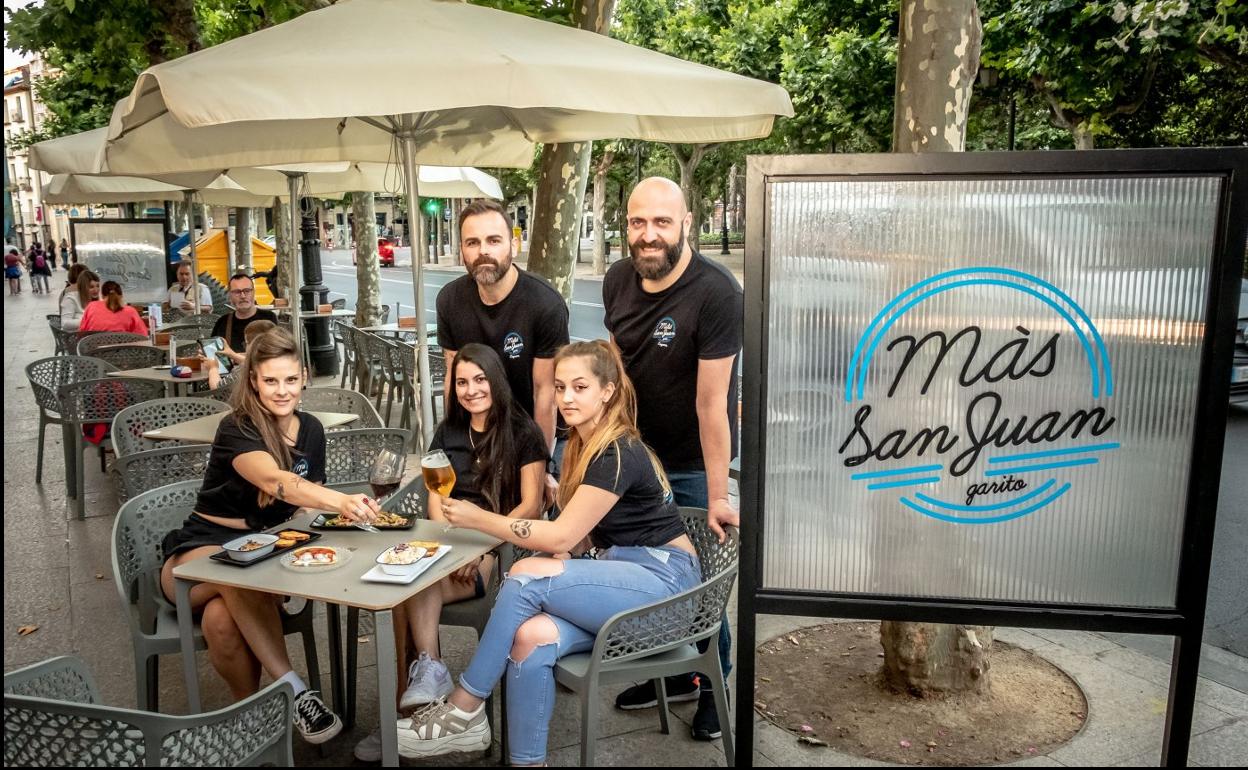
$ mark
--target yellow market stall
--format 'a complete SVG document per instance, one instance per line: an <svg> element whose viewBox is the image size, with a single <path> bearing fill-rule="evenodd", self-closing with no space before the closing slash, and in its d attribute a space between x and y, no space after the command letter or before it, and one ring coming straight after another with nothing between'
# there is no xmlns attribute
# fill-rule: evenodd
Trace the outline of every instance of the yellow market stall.
<svg viewBox="0 0 1248 770"><path fill-rule="evenodd" d="M216 230L202 238L195 244L200 273L207 272L224 287L228 285L230 244L225 230ZM251 238L252 271L261 273L271 271L275 263L275 249L258 239ZM257 304L272 305L273 297L265 280L257 280L255 287Z"/></svg>

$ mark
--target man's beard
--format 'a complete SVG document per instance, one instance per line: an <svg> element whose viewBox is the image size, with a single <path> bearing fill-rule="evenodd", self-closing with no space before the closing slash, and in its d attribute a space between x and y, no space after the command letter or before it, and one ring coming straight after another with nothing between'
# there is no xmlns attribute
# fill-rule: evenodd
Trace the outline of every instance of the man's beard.
<svg viewBox="0 0 1248 770"><path fill-rule="evenodd" d="M508 273L513 263L513 256L509 247L508 256L501 262L489 257L478 257L472 268L472 277L479 285L486 286L494 285Z"/></svg>
<svg viewBox="0 0 1248 770"><path fill-rule="evenodd" d="M679 261L685 241L685 230L682 223L679 237L675 243L669 244L660 238L648 242L640 240L629 244L630 253L633 259L633 265L638 274L644 279L651 280L659 280L670 274ZM656 262L653 258L639 256L643 248L664 248L664 257Z"/></svg>

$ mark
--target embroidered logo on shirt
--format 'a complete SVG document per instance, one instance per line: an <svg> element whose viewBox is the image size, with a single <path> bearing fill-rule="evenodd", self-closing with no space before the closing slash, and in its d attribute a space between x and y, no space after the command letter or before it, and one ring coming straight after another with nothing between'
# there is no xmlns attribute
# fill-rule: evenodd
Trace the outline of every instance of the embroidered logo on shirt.
<svg viewBox="0 0 1248 770"><path fill-rule="evenodd" d="M292 472L302 477L306 477L309 470L309 464L306 458L301 458L293 465Z"/></svg>
<svg viewBox="0 0 1248 770"><path fill-rule="evenodd" d="M657 343L661 347L668 347L674 339L676 335L676 322L670 317L663 317L657 324L651 336Z"/></svg>
<svg viewBox="0 0 1248 770"><path fill-rule="evenodd" d="M508 358L515 359L519 358L524 350L524 342L522 336L516 332L510 332L505 337L502 348L503 352Z"/></svg>

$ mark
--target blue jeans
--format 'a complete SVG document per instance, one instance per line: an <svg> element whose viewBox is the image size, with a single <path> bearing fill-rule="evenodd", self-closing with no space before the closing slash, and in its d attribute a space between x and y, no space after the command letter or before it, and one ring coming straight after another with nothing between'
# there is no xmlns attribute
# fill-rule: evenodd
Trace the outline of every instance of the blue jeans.
<svg viewBox="0 0 1248 770"><path fill-rule="evenodd" d="M657 548L616 546L600 554L596 560L564 559L563 572L547 578L511 573L503 581L496 602L473 659L460 678L461 687L476 697L487 698L505 672L509 676L507 694L510 761L516 764L538 764L545 760L548 730L555 699L553 668L559 657L592 649L598 631L612 615L658 601L694 587L700 582L700 567L695 556L672 546ZM539 614L546 614L558 628L558 641L537 647L525 660L513 661L509 655L519 626Z"/></svg>
<svg viewBox="0 0 1248 770"><path fill-rule="evenodd" d="M708 496L705 470L667 473L675 502L680 506L708 508ZM721 666L725 680L732 668L732 638L726 615L721 625L721 629L718 639L718 649ZM701 679L702 690L708 691L711 689L709 680L704 675ZM703 641L699 645L699 650L704 652L708 643Z"/></svg>

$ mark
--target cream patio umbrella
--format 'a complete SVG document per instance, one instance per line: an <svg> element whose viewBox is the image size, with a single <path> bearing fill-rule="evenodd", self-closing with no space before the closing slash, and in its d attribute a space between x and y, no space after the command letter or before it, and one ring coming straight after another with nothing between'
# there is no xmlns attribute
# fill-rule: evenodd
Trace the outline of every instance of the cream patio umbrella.
<svg viewBox="0 0 1248 770"><path fill-rule="evenodd" d="M347 0L284 23L147 69L113 115L101 168L117 173L159 173L307 161L384 161L400 153L407 183L416 179L418 164L528 166L533 144L622 137L667 142L714 142L760 138L770 133L775 115L792 115L791 101L782 87L670 57L592 33L488 8L445 0ZM431 436L432 412L426 342L420 335L421 438ZM421 260L413 259L415 305L422 321L425 307ZM404 43L401 51L376 43L377 29ZM181 154L154 154L152 144L173 145ZM418 210L418 194L409 188L409 209ZM414 217L418 244L424 237L419 217Z"/></svg>

